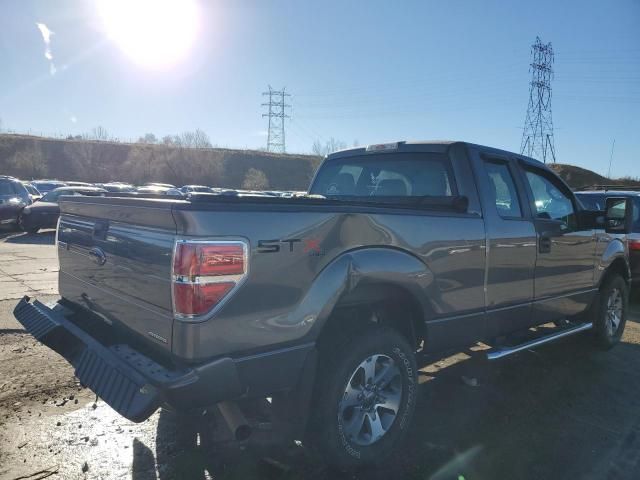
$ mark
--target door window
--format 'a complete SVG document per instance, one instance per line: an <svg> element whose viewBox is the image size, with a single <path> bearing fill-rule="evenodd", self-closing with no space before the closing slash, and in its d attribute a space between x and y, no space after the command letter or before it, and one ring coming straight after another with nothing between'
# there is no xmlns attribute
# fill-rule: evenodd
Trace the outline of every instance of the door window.
<svg viewBox="0 0 640 480"><path fill-rule="evenodd" d="M526 177L532 192L534 201L537 218L544 219L558 220L563 222L568 228L575 229L577 223L573 203L568 194L563 191L559 185L557 185L548 178L531 171L526 171Z"/></svg>
<svg viewBox="0 0 640 480"><path fill-rule="evenodd" d="M485 166L496 207L498 213L502 218L517 217L522 217L522 212L517 194L517 192L513 178L506 163L487 161Z"/></svg>

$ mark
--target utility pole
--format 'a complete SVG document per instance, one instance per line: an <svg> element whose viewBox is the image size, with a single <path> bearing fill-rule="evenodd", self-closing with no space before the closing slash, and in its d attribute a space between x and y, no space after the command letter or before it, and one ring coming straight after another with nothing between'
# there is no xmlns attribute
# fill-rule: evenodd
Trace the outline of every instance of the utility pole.
<svg viewBox="0 0 640 480"><path fill-rule="evenodd" d="M279 91L273 90L269 84L269 90L261 94L268 97L268 102L261 105L268 108L268 113L262 114L262 117L268 117L268 128L267 151L284 153L286 152L285 133L285 119L291 117L286 114L286 109L292 107L284 100L291 95L285 92L285 88Z"/></svg>
<svg viewBox="0 0 640 480"><path fill-rule="evenodd" d="M530 84L529 99L522 139L520 153L541 160L546 163L548 158L556 163L551 103L552 92L551 85L553 74L554 53L551 43L543 44L538 36L531 48L532 61L530 70L532 77Z"/></svg>

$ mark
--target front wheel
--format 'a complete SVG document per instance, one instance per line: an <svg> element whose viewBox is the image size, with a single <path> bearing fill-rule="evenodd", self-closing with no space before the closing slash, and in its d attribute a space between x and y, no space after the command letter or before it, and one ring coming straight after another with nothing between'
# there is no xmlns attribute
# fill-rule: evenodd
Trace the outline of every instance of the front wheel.
<svg viewBox="0 0 640 480"><path fill-rule="evenodd" d="M364 332L359 332L345 341L336 344L321 355L319 377L315 392L311 435L328 464L343 469L349 469L380 462L390 455L403 439L411 423L417 396L417 370L413 351L403 336L391 328L367 325Z"/></svg>
<svg viewBox="0 0 640 480"><path fill-rule="evenodd" d="M604 281L599 293L599 302L597 306L596 316L594 323L594 330L597 344L604 349L609 349L619 342L623 334L626 323L626 318L629 295L628 285L620 275L612 275Z"/></svg>
<svg viewBox="0 0 640 480"><path fill-rule="evenodd" d="M21 213L17 220L17 225L18 229L24 231L28 233L33 234L37 233L39 231L39 227L35 226L31 226L26 223L22 214Z"/></svg>

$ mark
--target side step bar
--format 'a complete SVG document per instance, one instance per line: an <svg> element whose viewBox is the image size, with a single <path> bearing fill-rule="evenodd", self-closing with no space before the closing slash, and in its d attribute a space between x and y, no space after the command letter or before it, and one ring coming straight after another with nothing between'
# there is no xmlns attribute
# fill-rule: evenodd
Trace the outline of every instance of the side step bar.
<svg viewBox="0 0 640 480"><path fill-rule="evenodd" d="M564 329L557 332L512 347L505 347L490 351L487 355L488 360L496 360L518 352L536 347L584 331L594 328L592 323L587 323Z"/></svg>

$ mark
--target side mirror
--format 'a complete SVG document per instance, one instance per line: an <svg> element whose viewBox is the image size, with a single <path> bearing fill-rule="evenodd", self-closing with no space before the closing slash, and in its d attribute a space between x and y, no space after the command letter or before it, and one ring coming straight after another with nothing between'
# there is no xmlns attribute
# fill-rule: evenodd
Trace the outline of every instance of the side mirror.
<svg viewBox="0 0 640 480"><path fill-rule="evenodd" d="M605 230L607 233L622 234L626 234L631 233L633 222L633 200L629 197L610 197L606 199Z"/></svg>

